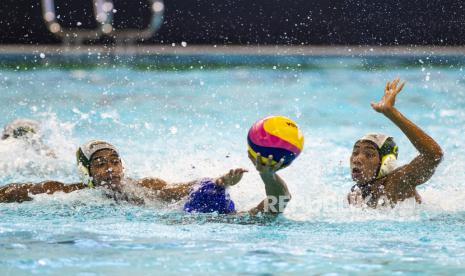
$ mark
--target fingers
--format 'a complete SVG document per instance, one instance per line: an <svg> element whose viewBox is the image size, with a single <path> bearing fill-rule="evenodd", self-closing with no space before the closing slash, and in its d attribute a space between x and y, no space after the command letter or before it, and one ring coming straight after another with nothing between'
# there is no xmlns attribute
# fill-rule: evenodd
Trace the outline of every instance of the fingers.
<svg viewBox="0 0 465 276"><path fill-rule="evenodd" d="M253 158L249 153L249 158L254 161L252 161L256 167L257 170L262 173L267 172L275 172L283 167L285 160L285 158L281 158L279 162L278 162L273 165L274 159L273 160L273 155L269 155L265 162L262 162L262 157L260 153L257 153L256 157L253 160ZM247 170L240 168L236 169L236 173L241 173L248 172Z"/></svg>
<svg viewBox="0 0 465 276"><path fill-rule="evenodd" d="M257 170L261 171L263 167L263 165L261 161L261 154L259 153L258 152L256 157L255 164Z"/></svg>
<svg viewBox="0 0 465 276"><path fill-rule="evenodd" d="M233 175L231 182L232 180L232 184L230 185L234 185L236 184L242 179L243 175L243 173L246 171L242 169L236 169L234 172L234 177Z"/></svg>
<svg viewBox="0 0 465 276"><path fill-rule="evenodd" d="M396 94L396 95L402 90L406 82L405 80L404 82L402 82L400 86L399 87L398 89L397 87Z"/></svg>
<svg viewBox="0 0 465 276"><path fill-rule="evenodd" d="M386 84L385 89L385 93L391 92L397 94L402 90L405 84L405 81L400 84L398 88L397 86L400 81L400 77L398 77L391 82L388 81Z"/></svg>
<svg viewBox="0 0 465 276"><path fill-rule="evenodd" d="M371 102L370 104L373 109L377 112L380 112L380 105L379 103Z"/></svg>
<svg viewBox="0 0 465 276"><path fill-rule="evenodd" d="M275 171L277 171L282 168L283 164L284 164L285 160L284 158L281 158L279 162L275 165L274 170Z"/></svg>
<svg viewBox="0 0 465 276"><path fill-rule="evenodd" d="M397 77L391 84L391 89L395 90L396 87L400 80L400 77Z"/></svg>
<svg viewBox="0 0 465 276"><path fill-rule="evenodd" d="M222 176L216 179L215 183L219 185L227 186L231 186L237 184L241 179L243 175L243 173L248 172L248 170L242 168L239 168L235 169L231 169L229 172Z"/></svg>
<svg viewBox="0 0 465 276"><path fill-rule="evenodd" d="M243 168L238 168L234 171L237 173L244 173L248 172L248 170Z"/></svg>
<svg viewBox="0 0 465 276"><path fill-rule="evenodd" d="M268 158L266 165L268 167L272 167L273 155L269 155Z"/></svg>
<svg viewBox="0 0 465 276"><path fill-rule="evenodd" d="M235 171L231 170L233 172L231 173L230 171L230 175L233 177L237 177L236 176L242 177L243 174L249 171L247 170L242 168L238 168L238 169L233 170Z"/></svg>

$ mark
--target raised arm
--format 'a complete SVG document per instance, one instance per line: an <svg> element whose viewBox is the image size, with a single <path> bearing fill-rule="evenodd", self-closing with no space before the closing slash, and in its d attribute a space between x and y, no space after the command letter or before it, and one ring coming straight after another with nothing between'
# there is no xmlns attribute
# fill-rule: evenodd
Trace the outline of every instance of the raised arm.
<svg viewBox="0 0 465 276"><path fill-rule="evenodd" d="M81 183L73 184L64 184L60 182L54 181L46 181L39 183L35 184L31 183L25 183L21 184L15 183L4 186L0 188L0 202L7 203L29 201L33 199L29 195L44 194L52 194L58 191L69 193L73 191L83 189L87 187Z"/></svg>
<svg viewBox="0 0 465 276"><path fill-rule="evenodd" d="M278 163L273 166L272 164L273 156L270 155L266 164L262 164L261 159L260 153L257 153L257 157L254 159L249 153L249 157L256 167L257 171L259 171L261 177L265 185L265 189L267 197L255 207L249 210L249 214L254 215L261 213L268 213L276 215L283 212L291 198L289 191L286 184L282 178L275 173L282 167L285 159L281 159Z"/></svg>
<svg viewBox="0 0 465 276"><path fill-rule="evenodd" d="M371 104L374 110L383 114L402 130L402 131L418 151L419 155L408 164L399 168L387 176L387 182L401 191L405 191L424 183L431 178L436 168L442 160L443 154L441 147L432 138L416 125L399 112L395 107L395 101L396 97L400 92L404 86L405 82L398 87L399 77L397 79L386 84L384 95L380 102Z"/></svg>

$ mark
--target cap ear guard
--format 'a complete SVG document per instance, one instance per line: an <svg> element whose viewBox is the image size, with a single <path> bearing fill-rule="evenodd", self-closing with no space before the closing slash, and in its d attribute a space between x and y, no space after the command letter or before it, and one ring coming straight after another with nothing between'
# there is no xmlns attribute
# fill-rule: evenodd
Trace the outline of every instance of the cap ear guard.
<svg viewBox="0 0 465 276"><path fill-rule="evenodd" d="M398 147L392 138L388 138L383 145L379 151L380 152L381 160L380 168L378 173L377 178L380 178L385 176L393 171L396 167L396 163L398 155Z"/></svg>
<svg viewBox="0 0 465 276"><path fill-rule="evenodd" d="M91 188L95 187L94 186L90 172L89 170L90 166L90 160L87 160L82 151L80 147L76 153L77 163L78 169L82 183L86 185Z"/></svg>
<svg viewBox="0 0 465 276"><path fill-rule="evenodd" d="M398 147L394 141L392 137L390 137L386 139L381 148L379 150L381 156L383 157L389 154L393 154L397 159L398 155Z"/></svg>
<svg viewBox="0 0 465 276"><path fill-rule="evenodd" d="M397 159L395 155L393 154L389 154L382 157L381 165L379 171L377 178L380 178L385 176L391 172L396 168L396 163Z"/></svg>
<svg viewBox="0 0 465 276"><path fill-rule="evenodd" d="M90 175L89 169L86 167L80 162L78 164L78 168L80 176L82 183L86 185L91 188L94 188L94 184L93 183L92 178Z"/></svg>

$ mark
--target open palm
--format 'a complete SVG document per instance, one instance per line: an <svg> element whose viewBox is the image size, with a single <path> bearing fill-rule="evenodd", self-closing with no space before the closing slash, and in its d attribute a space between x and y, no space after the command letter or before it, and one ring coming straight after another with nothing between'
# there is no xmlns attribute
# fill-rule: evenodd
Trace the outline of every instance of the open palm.
<svg viewBox="0 0 465 276"><path fill-rule="evenodd" d="M384 94L381 100L377 103L373 102L371 104L372 108L376 111L384 114L385 113L389 111L394 107L395 103L396 96L398 95L403 88L406 82L402 82L398 87L397 85L399 84L400 78L397 78L391 82L387 82L385 88Z"/></svg>
<svg viewBox="0 0 465 276"><path fill-rule="evenodd" d="M242 178L244 173L248 172L247 171L246 169L239 168L237 169L232 169L226 174L216 179L216 183L220 185L227 186L232 186L237 184Z"/></svg>

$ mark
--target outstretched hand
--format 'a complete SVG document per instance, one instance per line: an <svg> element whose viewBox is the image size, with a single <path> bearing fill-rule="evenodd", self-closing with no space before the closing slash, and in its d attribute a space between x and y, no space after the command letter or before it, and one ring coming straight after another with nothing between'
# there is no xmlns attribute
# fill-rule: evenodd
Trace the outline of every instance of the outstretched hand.
<svg viewBox="0 0 465 276"><path fill-rule="evenodd" d="M272 155L269 155L266 163L264 164L262 163L261 158L261 154L259 153L258 152L255 159L249 152L249 158L255 166L257 170L260 174L265 175L271 175L275 173L280 169L281 169L284 163L284 158L282 158L279 162L274 165L272 165L273 157Z"/></svg>
<svg viewBox="0 0 465 276"><path fill-rule="evenodd" d="M217 178L215 181L216 184L226 186L231 186L235 185L241 180L244 173L249 171L245 170L247 169L238 168L236 169L232 169L226 174L222 176Z"/></svg>
<svg viewBox="0 0 465 276"><path fill-rule="evenodd" d="M395 103L396 96L398 95L403 88L405 84L405 81L403 82L398 86L400 79L399 77L397 78L391 82L387 82L385 88L384 94L382 98L379 102L375 103L376 102L371 102L371 105L374 110L381 113L386 114L393 110Z"/></svg>

